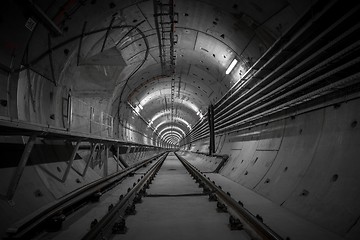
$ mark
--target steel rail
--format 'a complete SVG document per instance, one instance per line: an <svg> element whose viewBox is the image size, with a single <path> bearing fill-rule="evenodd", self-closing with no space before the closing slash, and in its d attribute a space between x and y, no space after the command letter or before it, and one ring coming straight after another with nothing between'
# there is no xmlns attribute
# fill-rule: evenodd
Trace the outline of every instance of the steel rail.
<svg viewBox="0 0 360 240"><path fill-rule="evenodd" d="M82 201L86 201L90 197L99 192L111 187L129 174L137 170L143 166L154 160L163 156L165 154L160 154L156 156L143 161L132 166L128 168L93 182L78 189L53 203L49 206L43 206L47 209L40 209L40 211L30 215L29 216L14 224L7 229L7 239L28 239L29 235L34 234L31 232L37 229L44 224L53 217L56 216L64 210Z"/></svg>
<svg viewBox="0 0 360 240"><path fill-rule="evenodd" d="M111 228L112 223L116 220L116 217L119 217L119 213L121 209L128 205L134 196L145 184L161 167L168 154L169 153L164 153L157 162L157 163L153 165L141 179L119 202L96 224L82 239L84 240L99 239L104 239L103 236L108 229Z"/></svg>
<svg viewBox="0 0 360 240"><path fill-rule="evenodd" d="M266 240L282 240L283 238L262 222L232 198L221 189L217 185L210 181L210 179L205 177L202 173L189 163L187 160L180 156L175 152L175 154L185 167L191 174L195 176L208 186L218 197L221 201L235 212L242 220L246 222L249 226L261 239Z"/></svg>

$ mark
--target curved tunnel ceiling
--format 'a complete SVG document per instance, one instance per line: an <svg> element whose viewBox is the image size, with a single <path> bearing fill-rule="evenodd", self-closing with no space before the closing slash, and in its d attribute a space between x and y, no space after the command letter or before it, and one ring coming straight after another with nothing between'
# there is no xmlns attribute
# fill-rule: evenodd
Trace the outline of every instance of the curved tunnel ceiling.
<svg viewBox="0 0 360 240"><path fill-rule="evenodd" d="M77 36L81 28L83 31L81 50L79 56L77 43L70 43L66 46L72 49L69 59L56 57L58 62L66 61L64 70L56 70L61 72L60 82L71 87L73 95L80 97L89 96L98 96L109 100L109 113L120 118L128 118L135 112L156 132L168 133L179 127L182 136L186 134L205 114L209 105L216 103L247 70L276 40L283 32L287 30L308 7L312 1L290 1L278 0L269 2L257 0L229 1L206 0L200 1L155 1L92 1L77 8L70 18L58 13L56 22L60 22L63 28L67 28L66 37L58 38L53 44L59 43L70 36ZM234 59L238 61L231 73L226 75L227 69ZM75 9L78 3L68 1L67 10ZM101 28L105 30L89 35L83 33ZM181 139L173 135L171 139L172 144ZM50 70L44 66L41 72L45 74ZM30 50L29 58L34 54ZM123 107L130 104L131 108ZM37 41L35 36L31 41ZM41 68L39 63L36 68Z"/></svg>

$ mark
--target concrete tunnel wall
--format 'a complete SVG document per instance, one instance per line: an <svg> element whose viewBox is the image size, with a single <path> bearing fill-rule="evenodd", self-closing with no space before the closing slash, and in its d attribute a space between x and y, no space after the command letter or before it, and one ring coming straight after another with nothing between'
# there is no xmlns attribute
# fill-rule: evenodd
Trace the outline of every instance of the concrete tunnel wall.
<svg viewBox="0 0 360 240"><path fill-rule="evenodd" d="M303 114L255 127L223 135L216 136L216 154L229 154L229 159L221 170L220 174L240 184L295 214L311 222L347 238L356 239L360 231L360 227L358 222L360 209L360 187L359 160L360 150L359 146L360 130L358 122L360 118L360 99L333 105ZM209 144L207 139L191 144L190 151L207 153Z"/></svg>
<svg viewBox="0 0 360 240"><path fill-rule="evenodd" d="M3 197L0 201L0 210L2 214L0 221L0 236L4 235L8 227L28 216L44 209L66 195L88 184L104 177L104 170L101 164L105 157L104 154L98 157L94 166L89 168L85 176L80 175L85 166L90 150L83 151L79 150L78 157L74 162L68 177L64 183L60 181L67 167L67 162L72 149L63 149L57 153L45 151L41 142L37 142L38 150L34 149L29 161L30 165L26 166L12 201L8 201ZM89 119L90 107L94 108L94 114L98 116L102 112L108 115L111 111L111 105L107 99L72 95L71 90L70 79L64 79L65 85L55 87L53 83L32 71L22 71L17 78L12 79L10 93L13 101L11 105L0 106L0 116L18 121L66 131L69 127L68 104L68 96L72 97L71 106L74 113L71 124L71 132L76 133L89 133L90 126ZM0 141L2 145L2 164L0 168L0 196L6 196L9 185L17 166L15 162L19 161L28 137L0 136ZM149 131L145 124L130 111L129 121L114 127L112 134L120 140L152 145L153 143L143 135ZM150 150L143 148L132 147L121 153L121 158L130 166L161 153L159 149ZM116 163L110 151L108 161L108 175L116 172ZM105 130L100 130L98 126L93 125L91 131L110 137ZM142 132L135 129L136 125L148 130ZM58 141L60 148L64 147L64 141ZM14 162L6 167L3 162ZM4 145L10 144L8 151ZM20 155L10 151L15 149Z"/></svg>

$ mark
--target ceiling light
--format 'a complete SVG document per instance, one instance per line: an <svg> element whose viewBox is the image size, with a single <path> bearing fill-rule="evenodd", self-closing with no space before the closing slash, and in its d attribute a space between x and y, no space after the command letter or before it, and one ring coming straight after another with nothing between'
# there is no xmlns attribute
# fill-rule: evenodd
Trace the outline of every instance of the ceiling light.
<svg viewBox="0 0 360 240"><path fill-rule="evenodd" d="M226 74L229 74L233 69L237 63L238 61L235 59L233 59L233 60L229 66L226 71Z"/></svg>

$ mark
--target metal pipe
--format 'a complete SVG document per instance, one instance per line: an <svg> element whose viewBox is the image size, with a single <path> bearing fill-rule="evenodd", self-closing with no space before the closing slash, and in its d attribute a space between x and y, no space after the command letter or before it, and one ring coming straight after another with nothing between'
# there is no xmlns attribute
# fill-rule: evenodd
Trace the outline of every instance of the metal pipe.
<svg viewBox="0 0 360 240"><path fill-rule="evenodd" d="M282 64L277 67L272 73L268 75L258 83L254 87L238 98L234 101L227 105L225 108L221 109L215 114L217 119L221 119L226 114L226 110L235 112L238 109L234 108L240 103L243 104L250 101L259 94L278 84L282 89L299 79L307 73L309 74L322 66L326 66L333 61L339 58L347 52L349 52L357 47L359 43L355 43L349 46L330 57L325 58L325 60L321 62L317 62L316 57L332 52L327 50L359 29L360 24L355 25L332 41L316 51L308 57L297 63L295 67L292 67L287 71L274 79L270 79L271 75L282 69L286 68L286 64L288 64L296 60L296 57L300 56L320 39L324 38L324 34L327 33L336 26L343 21L338 21L336 25L331 26L330 30L325 31L316 38L309 43L303 48ZM311 61L315 61L316 65L309 69L305 72L303 72L290 81L287 77L289 75L304 66L308 65ZM286 83L280 85L281 81ZM259 91L254 94L255 89ZM266 81L269 83L265 85ZM357 7L354 11L358 9Z"/></svg>
<svg viewBox="0 0 360 240"><path fill-rule="evenodd" d="M291 97L291 95L297 92L300 92L310 86L321 81L325 81L328 77L337 73L344 70L344 71L349 67L359 63L360 61L360 57L357 57L357 58L345 64L338 67L332 69L332 70L325 73L312 80L305 83L304 84L297 87L290 91L286 92L274 99L266 101L265 103L257 107L252 107L253 105L261 100L261 99L249 104L245 106L241 109L243 113L243 114L238 113L240 112L233 113L228 116L223 120L218 122L216 129L218 129L230 123L239 121L240 118L250 114L261 108L265 108L267 106L287 97ZM327 88L333 85L342 80L343 79L337 79L337 81L329 85L325 86ZM246 109L250 108L252 106L251 110L245 111ZM226 119L231 119L227 122ZM267 95L263 96L266 97ZM311 91L308 92L311 93Z"/></svg>

